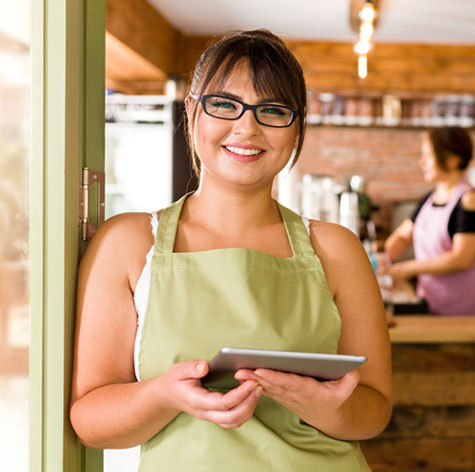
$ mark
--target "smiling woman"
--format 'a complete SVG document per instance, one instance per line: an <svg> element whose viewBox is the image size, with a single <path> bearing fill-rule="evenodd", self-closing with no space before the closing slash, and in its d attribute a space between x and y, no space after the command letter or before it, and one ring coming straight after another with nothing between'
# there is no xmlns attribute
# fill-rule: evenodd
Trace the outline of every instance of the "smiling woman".
<svg viewBox="0 0 475 472"><path fill-rule="evenodd" d="M163 210L150 214L122 214L107 221L94 236L81 263L79 274L76 348L70 419L81 441L92 447L120 448L143 444L139 471L165 470L294 471L321 469L330 472L370 470L356 441L376 435L387 425L391 410L391 381L389 340L379 288L364 249L354 234L339 226L317 221L307 221L275 201L271 195L274 178L290 161L295 162L303 145L306 109L306 88L300 65L278 37L265 30L230 33L205 51L196 67L186 105L189 139L199 177L199 188ZM234 376L241 384L232 390L206 389L201 383L216 352L225 345L249 348L362 355L368 358L368 363L335 381L322 382L315 379L267 369L239 369Z"/></svg>

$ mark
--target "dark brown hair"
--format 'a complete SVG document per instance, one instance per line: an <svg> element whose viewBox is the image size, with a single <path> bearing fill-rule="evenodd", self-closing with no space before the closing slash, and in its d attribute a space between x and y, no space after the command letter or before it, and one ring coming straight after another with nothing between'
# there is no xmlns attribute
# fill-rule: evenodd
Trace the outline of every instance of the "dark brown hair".
<svg viewBox="0 0 475 472"><path fill-rule="evenodd" d="M281 39L265 29L260 29L251 31L238 31L227 34L204 51L196 65L192 78L190 88L190 95L201 96L205 91L210 82L217 79L216 86L222 85L236 66L243 61L247 63L254 86L257 93L271 97L280 102L298 110L299 137L295 154L292 165L294 165L302 149L305 132L306 120L306 87L302 69L299 63ZM192 100L188 111L187 130L187 138L192 155L194 171L199 175L199 160L194 147L193 136L194 126L198 105L198 100Z"/></svg>
<svg viewBox="0 0 475 472"><path fill-rule="evenodd" d="M450 155L453 154L459 157L459 164L458 168L462 170L466 169L472 157L473 148L471 139L467 131L458 127L433 128L428 134L432 147L436 161L439 167L447 172L447 161Z"/></svg>

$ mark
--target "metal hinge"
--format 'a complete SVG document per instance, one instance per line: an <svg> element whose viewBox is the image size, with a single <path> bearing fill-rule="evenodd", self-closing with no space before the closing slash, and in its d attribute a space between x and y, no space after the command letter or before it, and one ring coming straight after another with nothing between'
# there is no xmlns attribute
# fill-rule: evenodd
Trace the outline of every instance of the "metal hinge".
<svg viewBox="0 0 475 472"><path fill-rule="evenodd" d="M86 167L82 171L82 182L79 187L79 223L81 227L81 232L82 240L90 240L97 230L98 227L104 222L105 216L105 172L92 170ZM89 202L90 198L89 192L91 185L95 182L97 182L98 188L97 223L97 227L92 224L90 220Z"/></svg>

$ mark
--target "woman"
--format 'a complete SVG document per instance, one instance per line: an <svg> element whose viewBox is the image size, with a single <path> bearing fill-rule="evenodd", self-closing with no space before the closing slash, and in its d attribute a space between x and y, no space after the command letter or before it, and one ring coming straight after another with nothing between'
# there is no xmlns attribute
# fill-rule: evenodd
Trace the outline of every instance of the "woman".
<svg viewBox="0 0 475 472"><path fill-rule="evenodd" d="M306 107L306 91L301 67L279 38L264 30L229 34L205 51L197 65L186 104L190 144L200 178L198 190L159 213L155 238L147 214L126 214L109 219L97 233L82 260L79 274L77 336L70 420L83 443L95 448L123 448L143 443L140 471L162 470L287 471L296 470L369 471L356 441L376 435L387 425L391 410L390 348L379 289L364 250L352 233L338 226L312 220L309 234L301 218L271 199L273 179L292 157L296 160L303 144ZM231 346L365 355L369 362L337 381L319 382L311 378L262 369L237 371L240 386L228 392L210 391L202 387L200 380L208 371L208 361L225 345Z"/></svg>
<svg viewBox="0 0 475 472"><path fill-rule="evenodd" d="M389 272L395 279L410 279L417 276L418 280L417 293L425 299L432 313L447 315L475 315L475 193L467 181L466 169L472 156L472 144L468 134L463 128L436 128L423 137L421 165L425 180L435 184L435 189L421 200L412 217L405 220L401 224L388 239L385 245L385 250L389 260L393 261L400 257L413 242L415 259L390 265Z"/></svg>

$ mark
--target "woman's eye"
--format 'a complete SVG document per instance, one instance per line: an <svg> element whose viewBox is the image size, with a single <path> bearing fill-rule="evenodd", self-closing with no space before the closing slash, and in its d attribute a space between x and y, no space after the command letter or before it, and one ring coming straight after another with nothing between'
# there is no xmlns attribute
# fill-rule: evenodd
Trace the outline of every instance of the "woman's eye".
<svg viewBox="0 0 475 472"><path fill-rule="evenodd" d="M261 108L260 112L264 114L274 115L278 115L280 116L286 114L286 112L284 108L278 107L267 106L262 108Z"/></svg>
<svg viewBox="0 0 475 472"><path fill-rule="evenodd" d="M230 109L234 109L235 107L234 103L231 102L226 100L221 100L219 101L215 101L211 103L212 106L217 108Z"/></svg>

